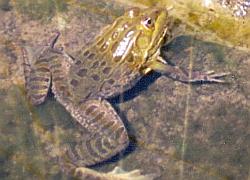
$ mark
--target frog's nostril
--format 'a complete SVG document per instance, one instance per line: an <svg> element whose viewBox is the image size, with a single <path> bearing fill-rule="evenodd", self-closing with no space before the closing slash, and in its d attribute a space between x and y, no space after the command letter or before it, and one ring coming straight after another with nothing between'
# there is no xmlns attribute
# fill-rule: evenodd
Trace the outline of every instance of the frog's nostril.
<svg viewBox="0 0 250 180"><path fill-rule="evenodd" d="M158 14L161 12L159 10L155 10L155 13Z"/></svg>
<svg viewBox="0 0 250 180"><path fill-rule="evenodd" d="M164 10L162 8L158 8L153 11L157 14L159 14Z"/></svg>

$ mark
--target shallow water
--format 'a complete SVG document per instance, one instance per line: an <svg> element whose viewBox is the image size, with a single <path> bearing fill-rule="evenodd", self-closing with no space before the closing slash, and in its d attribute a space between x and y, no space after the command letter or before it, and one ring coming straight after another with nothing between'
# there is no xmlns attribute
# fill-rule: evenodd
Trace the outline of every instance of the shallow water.
<svg viewBox="0 0 250 180"><path fill-rule="evenodd" d="M142 79L135 87L116 98L110 100L125 123L129 132L131 142L130 147L113 159L92 168L101 171L108 172L118 165L126 170L141 169L144 174L153 173L157 174L159 179L249 179L250 173L250 53L218 44L205 41L206 37L201 40L195 38L195 36L183 35L175 38L168 44L162 48L162 55L173 63L185 68L203 71L213 70L217 72L228 72L232 74L224 79L229 83L221 84L199 84L191 85L181 83L155 73L150 74ZM52 96L43 104L37 107L31 106L26 97L21 62L21 54L17 44L27 43L35 46L47 40L54 30L59 29L62 33L59 45L67 48L69 53L75 54L85 46L103 26L122 14L124 5L108 3L101 1L82 1L75 4L70 1L32 1L25 0L10 2L7 0L0 3L0 119L0 179L65 179L69 178L61 170L57 162L57 149L50 145L69 141L74 142L77 136L84 134L63 107Z"/></svg>

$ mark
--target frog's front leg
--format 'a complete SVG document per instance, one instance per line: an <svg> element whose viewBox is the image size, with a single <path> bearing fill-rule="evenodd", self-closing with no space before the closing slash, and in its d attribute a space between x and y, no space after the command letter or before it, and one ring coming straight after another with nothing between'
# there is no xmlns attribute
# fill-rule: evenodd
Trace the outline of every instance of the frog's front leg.
<svg viewBox="0 0 250 180"><path fill-rule="evenodd" d="M230 74L231 73L214 73L214 71L202 72L196 71L188 72L177 66L173 66L166 63L165 60L160 57L157 57L157 58L153 60L148 62L146 65L146 67L150 69L160 73L169 77L175 80L180 81L186 83L195 83L199 82L216 83L221 83L226 82L223 80L219 78L221 78Z"/></svg>

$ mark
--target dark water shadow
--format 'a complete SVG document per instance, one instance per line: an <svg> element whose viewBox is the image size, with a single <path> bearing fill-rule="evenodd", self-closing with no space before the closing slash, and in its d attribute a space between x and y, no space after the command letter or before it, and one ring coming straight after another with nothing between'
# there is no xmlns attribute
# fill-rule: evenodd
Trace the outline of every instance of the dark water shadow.
<svg viewBox="0 0 250 180"><path fill-rule="evenodd" d="M149 86L157 80L161 75L161 74L156 72L152 72L147 75L141 78L135 85L135 86L130 89L126 91L120 95L110 98L107 100L112 104L117 104L128 101L136 97L143 91L147 90Z"/></svg>

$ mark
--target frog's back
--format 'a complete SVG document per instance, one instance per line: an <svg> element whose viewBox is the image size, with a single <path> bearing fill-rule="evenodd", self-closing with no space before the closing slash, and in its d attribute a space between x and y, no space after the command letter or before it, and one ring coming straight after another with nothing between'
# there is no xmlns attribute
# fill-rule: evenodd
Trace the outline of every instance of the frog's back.
<svg viewBox="0 0 250 180"><path fill-rule="evenodd" d="M126 61L122 62L115 62L113 58L110 57L108 53L100 53L97 51L94 52L93 48L85 50L83 54L81 60L76 60L70 69L68 83L69 84L71 93L74 97L74 102L80 102L85 100L91 97L93 98L98 97L107 98L121 93L125 90L133 86L141 76L139 72L130 68L128 63Z"/></svg>

